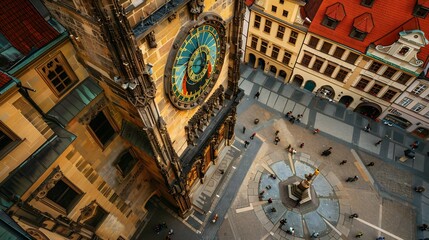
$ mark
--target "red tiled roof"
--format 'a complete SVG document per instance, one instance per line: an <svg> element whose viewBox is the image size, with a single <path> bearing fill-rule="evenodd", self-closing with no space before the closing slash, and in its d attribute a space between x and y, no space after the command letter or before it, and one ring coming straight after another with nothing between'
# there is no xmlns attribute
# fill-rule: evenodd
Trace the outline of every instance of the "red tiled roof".
<svg viewBox="0 0 429 240"><path fill-rule="evenodd" d="M245 0L245 4L249 7L253 5L254 1L255 0Z"/></svg>
<svg viewBox="0 0 429 240"><path fill-rule="evenodd" d="M365 13L359 16L354 19L353 26L358 30L362 32L369 33L371 32L374 26L372 15L369 13Z"/></svg>
<svg viewBox="0 0 429 240"><path fill-rule="evenodd" d="M429 17L424 18L414 18L413 12L415 1L403 0L375 1L371 8L360 5L360 1L343 1L346 17L337 25L336 29L331 29L321 24L327 9L339 0L324 0L321 5L308 31L332 40L361 52L365 53L368 46L383 37L389 35L390 44L400 38L398 34L401 30L396 29L401 28L407 30L419 29L425 32L427 39L429 35ZM363 41L348 36L353 28L354 19L366 12L372 14L373 24L373 28ZM429 44L419 51L418 58L424 61L428 61L429 51ZM407 23L413 18L417 25Z"/></svg>
<svg viewBox="0 0 429 240"><path fill-rule="evenodd" d="M429 8L429 0L418 0L418 4L424 7Z"/></svg>
<svg viewBox="0 0 429 240"><path fill-rule="evenodd" d="M326 8L326 10L325 14L332 19L339 21L342 21L346 15L344 8L344 5L338 2Z"/></svg>
<svg viewBox="0 0 429 240"><path fill-rule="evenodd" d="M27 55L33 48L37 49L42 47L57 37L59 34L55 29L51 27L33 6L28 0L0 0L0 31L15 48L25 55Z"/></svg>
<svg viewBox="0 0 429 240"><path fill-rule="evenodd" d="M7 84L11 79L9 76L4 73L0 71L0 88L1 88Z"/></svg>

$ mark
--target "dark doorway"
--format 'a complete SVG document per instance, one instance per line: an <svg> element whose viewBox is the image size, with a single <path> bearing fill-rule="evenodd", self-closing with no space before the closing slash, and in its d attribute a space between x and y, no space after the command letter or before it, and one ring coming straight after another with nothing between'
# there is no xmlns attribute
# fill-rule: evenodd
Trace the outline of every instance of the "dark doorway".
<svg viewBox="0 0 429 240"><path fill-rule="evenodd" d="M347 96L342 96L339 101L339 103L343 104L347 107L353 102L353 98L350 96L349 96L345 95Z"/></svg>
<svg viewBox="0 0 429 240"><path fill-rule="evenodd" d="M313 92L314 88L315 90L316 85L314 81L310 80L309 80L305 83L304 88L304 89L309 91L312 92Z"/></svg>
<svg viewBox="0 0 429 240"><path fill-rule="evenodd" d="M370 118L375 120L381 113L382 110L380 106L374 103L368 102L362 102L356 107L354 111L362 115Z"/></svg>
<svg viewBox="0 0 429 240"><path fill-rule="evenodd" d="M256 60L256 56L254 54L250 53L249 56L249 58L248 63L253 67L255 67Z"/></svg>
<svg viewBox="0 0 429 240"><path fill-rule="evenodd" d="M265 71L265 60L261 58L259 58L258 61L258 66L256 66L264 71Z"/></svg>
<svg viewBox="0 0 429 240"><path fill-rule="evenodd" d="M269 71L270 75L275 76L276 76L277 72L277 68L275 66L271 65L269 69Z"/></svg>
<svg viewBox="0 0 429 240"><path fill-rule="evenodd" d="M301 87L302 84L304 79L303 78L303 77L299 75L296 75L293 77L292 84L296 86Z"/></svg>
<svg viewBox="0 0 429 240"><path fill-rule="evenodd" d="M286 72L284 70L280 70L278 78L283 81L285 81L287 76Z"/></svg>

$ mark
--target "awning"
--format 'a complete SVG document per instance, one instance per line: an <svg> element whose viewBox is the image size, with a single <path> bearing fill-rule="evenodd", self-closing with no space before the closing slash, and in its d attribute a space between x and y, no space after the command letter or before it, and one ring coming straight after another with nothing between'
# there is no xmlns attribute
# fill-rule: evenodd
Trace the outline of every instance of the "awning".
<svg viewBox="0 0 429 240"><path fill-rule="evenodd" d="M149 155L153 157L154 157L154 154L148 137L145 131L134 124L127 121L123 120L122 127L120 135L126 140L133 145L137 147L145 152Z"/></svg>
<svg viewBox="0 0 429 240"><path fill-rule="evenodd" d="M47 114L59 120L64 127L80 112L94 99L101 93L104 91L95 81L88 77L52 108Z"/></svg>

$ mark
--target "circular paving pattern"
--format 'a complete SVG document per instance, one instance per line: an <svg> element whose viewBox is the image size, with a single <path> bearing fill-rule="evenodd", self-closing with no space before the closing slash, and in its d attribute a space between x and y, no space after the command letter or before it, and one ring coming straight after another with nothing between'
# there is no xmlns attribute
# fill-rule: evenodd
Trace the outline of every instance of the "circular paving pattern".
<svg viewBox="0 0 429 240"><path fill-rule="evenodd" d="M289 198L287 185L300 181L305 178L305 174L313 173L316 168L306 163L299 161L295 161L294 166L294 172L291 167L283 161L279 161L269 165L276 178L271 178L271 173L267 172L263 172L260 177L258 189L260 194L259 197L261 201L267 201L262 207L268 219L275 225L279 225L280 228L285 231L292 227L295 231L295 236L303 238L305 234L308 236L316 232L323 236L328 234L331 230L327 222L334 226L338 223L340 213L339 208L339 202L334 190L326 178L321 174L316 176L310 188L312 200L301 205ZM287 223L282 226L279 221L286 218ZM268 202L271 197L272 203Z"/></svg>

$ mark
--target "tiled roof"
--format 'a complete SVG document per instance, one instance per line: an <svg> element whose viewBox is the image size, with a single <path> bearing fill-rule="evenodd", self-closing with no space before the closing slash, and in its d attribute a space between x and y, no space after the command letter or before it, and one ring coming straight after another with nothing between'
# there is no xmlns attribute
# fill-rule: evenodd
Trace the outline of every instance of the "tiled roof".
<svg viewBox="0 0 429 240"><path fill-rule="evenodd" d="M11 79L9 76L4 73L0 71L0 88L1 88L7 84Z"/></svg>
<svg viewBox="0 0 429 240"><path fill-rule="evenodd" d="M424 7L429 8L429 0L418 0L418 4Z"/></svg>
<svg viewBox="0 0 429 240"><path fill-rule="evenodd" d="M374 26L374 25L371 13L363 13L363 14L355 18L353 23L353 27L362 32L369 33L371 32Z"/></svg>
<svg viewBox="0 0 429 240"><path fill-rule="evenodd" d="M310 26L308 31L332 40L361 52L365 53L368 46L376 41L381 41L381 38L387 37L382 41L391 44L399 38L398 33L402 30L411 30L420 29L429 37L429 17L424 18L417 18L413 16L413 12L415 1L394 0L384 1L375 1L371 8L360 5L360 1L343 1L346 17L339 23L335 29L331 29L322 25L322 21L328 8L337 3L338 0L324 0ZM364 13L370 13L374 24L372 30L362 42L349 36L356 18ZM429 51L429 45L421 49L418 58L424 61L428 61Z"/></svg>
<svg viewBox="0 0 429 240"><path fill-rule="evenodd" d="M28 54L34 49L39 49L57 37L59 34L54 28L50 26L28 0L0 0L0 31L13 46L24 55Z"/></svg>
<svg viewBox="0 0 429 240"><path fill-rule="evenodd" d="M307 18L311 20L313 20L323 0L313 0L311 1L307 1L306 5L303 7L301 7L301 15L303 18Z"/></svg>
<svg viewBox="0 0 429 240"><path fill-rule="evenodd" d="M329 17L338 21L342 21L346 15L344 8L344 5L338 2L326 8L326 10L325 14Z"/></svg>
<svg viewBox="0 0 429 240"><path fill-rule="evenodd" d="M249 7L253 5L254 1L255 0L245 0L245 4Z"/></svg>

